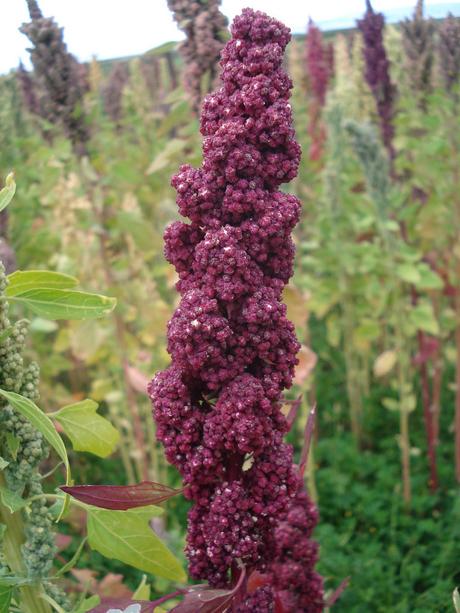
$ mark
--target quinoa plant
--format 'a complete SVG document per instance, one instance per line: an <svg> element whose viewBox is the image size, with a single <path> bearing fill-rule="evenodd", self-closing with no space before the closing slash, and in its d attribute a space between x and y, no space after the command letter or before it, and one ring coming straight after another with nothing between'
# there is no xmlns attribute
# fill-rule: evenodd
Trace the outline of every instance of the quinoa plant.
<svg viewBox="0 0 460 613"><path fill-rule="evenodd" d="M74 56L69 53L63 38L63 31L55 22L53 18L44 18L36 0L27 0L31 21L22 25L21 30L29 39L33 46L29 50L36 80L40 91L40 105L41 113L50 123L61 124L66 134L80 152L84 152L88 134L82 112L82 100L84 92L79 65Z"/></svg>
<svg viewBox="0 0 460 613"><path fill-rule="evenodd" d="M394 133L393 117L396 89L390 78L389 63L384 45L383 34L385 19L382 13L376 13L373 9L370 0L366 0L366 12L363 18L357 24L363 38L363 55L365 62L365 77L374 97L380 121L380 129L383 141L391 161L395 158L395 152L393 143Z"/></svg>
<svg viewBox="0 0 460 613"><path fill-rule="evenodd" d="M193 110L198 115L203 95L212 90L217 75L219 56L225 40L225 34L227 23L225 16L219 10L220 0L168 0L168 5L180 29L184 31L186 39L179 47L185 63L184 84L186 89L189 94Z"/></svg>
<svg viewBox="0 0 460 613"><path fill-rule="evenodd" d="M460 79L460 19L450 14L442 23L439 29L439 39L438 46L439 62L445 88L451 95L455 95L455 90L459 83Z"/></svg>
<svg viewBox="0 0 460 613"><path fill-rule="evenodd" d="M48 577L56 550L54 542L53 518L44 500L39 496L43 493L39 466L42 460L47 457L49 448L41 433L23 416L16 413L11 405L2 397L0 404L1 437L0 441L2 469L0 476L0 488L13 493L20 499L38 496L29 508L26 517L14 516L5 504L5 497L0 508L0 517L6 528L3 538L3 555L0 561L0 577L13 573L27 577L33 583L20 588L22 606L26 612L50 611L49 606L40 598L43 593L50 593L62 607L68 604L64 595ZM38 399L38 365L32 362L26 366L22 355L26 339L28 324L24 319L12 324L8 317L8 302L5 297L7 282L4 266L0 261L0 333L2 340L0 347L0 388L21 395L33 401Z"/></svg>
<svg viewBox="0 0 460 613"><path fill-rule="evenodd" d="M119 127L122 114L122 103L123 91L129 80L129 72L128 65L124 62L118 62L111 71L106 84L103 90L104 109L112 121Z"/></svg>
<svg viewBox="0 0 460 613"><path fill-rule="evenodd" d="M300 493L301 477L293 463L292 448L282 441L289 426L281 411L283 391L291 386L299 345L280 296L292 273L294 250L291 233L299 218L300 204L297 198L278 190L280 184L295 178L301 151L295 139L289 97L292 84L282 67L283 53L290 37L288 28L262 13L246 9L232 22L232 38L222 52L222 87L205 98L201 118L204 160L199 169L184 165L173 179L179 210L192 223L174 222L165 232L165 255L178 271L181 301L168 326L168 349L173 361L168 369L157 374L149 387L159 439L164 445L167 458L178 469L184 479L185 495L194 503L188 515L187 552L190 576L208 581L211 586L237 588L235 611L270 611L280 601L287 611L319 611L323 609L322 582L313 569L318 550L309 538L317 517L310 502ZM266 577L250 596L240 584L242 573L249 576L256 571ZM289 553L298 530L304 531L306 550Z"/></svg>
<svg viewBox="0 0 460 613"><path fill-rule="evenodd" d="M327 46L318 27L309 19L306 41L306 64L310 97L309 112L310 116L309 127L309 134L311 138L310 153L310 159L315 160L320 159L326 138L325 127L321 119L321 112L325 104L328 85L332 75L331 47Z"/></svg>
<svg viewBox="0 0 460 613"><path fill-rule="evenodd" d="M424 18L423 11L423 0L418 0L412 19L403 21L401 25L403 36L402 41L406 59L406 68L411 86L411 90L417 98L422 109L426 107L426 97L430 93L432 84L432 68L434 53L434 34L435 26L433 20Z"/></svg>

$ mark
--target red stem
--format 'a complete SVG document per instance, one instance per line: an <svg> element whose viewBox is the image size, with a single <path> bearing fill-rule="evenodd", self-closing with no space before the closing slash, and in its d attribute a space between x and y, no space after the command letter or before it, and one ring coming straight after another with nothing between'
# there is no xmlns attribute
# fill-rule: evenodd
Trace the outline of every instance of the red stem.
<svg viewBox="0 0 460 613"><path fill-rule="evenodd" d="M420 365L420 369L422 392L422 397L427 444L428 461L430 473L429 484L431 492L435 492L439 485L437 473L436 448L436 439L434 425L433 414L431 408L432 406L428 372L426 361L422 361ZM420 354L423 354L423 333L420 331L417 332Z"/></svg>

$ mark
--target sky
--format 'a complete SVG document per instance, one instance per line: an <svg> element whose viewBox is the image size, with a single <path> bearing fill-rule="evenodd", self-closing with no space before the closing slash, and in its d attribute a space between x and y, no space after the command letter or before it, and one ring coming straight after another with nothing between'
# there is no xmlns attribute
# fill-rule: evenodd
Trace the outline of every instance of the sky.
<svg viewBox="0 0 460 613"><path fill-rule="evenodd" d="M174 24L165 0L55 0L38 0L44 16L54 16L59 24L64 27L64 34L69 50L81 61L89 61L94 55L100 60L140 54L167 41L182 39L182 35ZM230 20L246 6L264 11L281 20L295 32L304 32L309 17L319 24L346 18L357 18L364 12L365 0L222 0L222 10ZM0 38L0 75L17 66L20 59L29 67L27 50L28 39L17 31L22 22L29 20L25 0L8 0L8 8L2 11L2 32ZM409 8L416 0L373 0L374 10L385 12L400 8ZM425 2L428 12L437 6L446 4L449 0L429 0ZM460 10L460 2L455 4Z"/></svg>

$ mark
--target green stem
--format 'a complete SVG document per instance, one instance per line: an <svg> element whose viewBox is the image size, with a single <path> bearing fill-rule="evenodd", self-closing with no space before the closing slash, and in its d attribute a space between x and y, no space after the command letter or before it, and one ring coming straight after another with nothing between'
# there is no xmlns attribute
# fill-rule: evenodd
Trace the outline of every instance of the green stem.
<svg viewBox="0 0 460 613"><path fill-rule="evenodd" d="M25 573L21 552L22 546L25 540L24 533L24 525L20 510L12 514L0 501L0 516L1 522L5 524L6 530L3 540L3 551L8 565L12 572L20 576ZM38 583L35 585L25 585L19 587L21 598L21 610L24 613L51 613L50 607L42 598L45 593L42 585ZM2 473L0 473L0 486L6 486L6 482Z"/></svg>
<svg viewBox="0 0 460 613"><path fill-rule="evenodd" d="M348 292L343 292L343 300L344 304L343 311L344 343L344 348L346 371L346 378L347 392L350 408L351 424L354 440L357 446L360 445L362 433L362 402L361 387L359 381L359 373L357 368L355 352L353 346L353 336L354 326L353 309ZM346 287L346 279L344 279L344 287Z"/></svg>

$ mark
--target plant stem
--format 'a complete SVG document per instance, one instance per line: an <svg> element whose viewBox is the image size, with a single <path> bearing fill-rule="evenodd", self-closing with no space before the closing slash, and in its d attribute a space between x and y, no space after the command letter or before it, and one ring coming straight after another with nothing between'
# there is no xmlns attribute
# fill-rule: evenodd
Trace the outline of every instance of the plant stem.
<svg viewBox="0 0 460 613"><path fill-rule="evenodd" d="M346 375L347 393L350 406L350 411L352 431L355 443L358 447L361 443L362 429L361 423L362 417L362 402L361 387L359 383L359 373L356 363L356 358L353 346L353 331L354 327L353 314L353 307L349 299L349 295L345 292L344 297L344 314L343 318L344 324L344 348L346 368Z"/></svg>
<svg viewBox="0 0 460 613"><path fill-rule="evenodd" d="M404 339L401 328L401 323L399 317L395 328L396 338L396 343L398 358L398 382L400 406L400 441L402 469L403 497L406 506L409 506L411 501L410 461L409 417L408 404L406 400L407 394L406 390L407 384L406 370L408 363L408 357L405 350L403 339ZM400 305L396 301L396 308Z"/></svg>
<svg viewBox="0 0 460 613"><path fill-rule="evenodd" d="M455 334L456 356L456 384L455 407L455 470L457 482L460 482L460 288L457 288L455 299L456 325ZM459 265L459 280L460 278L460 263Z"/></svg>
<svg viewBox="0 0 460 613"><path fill-rule="evenodd" d="M420 365L420 371L422 391L422 400L424 415L425 427L427 439L428 459L430 474L429 483L430 489L433 493L438 487L437 467L436 456L436 439L434 431L431 396L428 372L426 361L422 361ZM418 341L421 355L423 348L423 333L418 330Z"/></svg>
<svg viewBox="0 0 460 613"><path fill-rule="evenodd" d="M3 551L8 565L12 572L20 576L24 574L25 571L21 554L21 547L25 540L24 535L24 526L20 510L12 514L0 501L0 517L1 523L5 524L6 530L3 540ZM50 606L40 597L45 593L41 584L38 583L34 585L24 585L19 587L21 598L21 610L24 613L51 613ZM6 486L4 476L0 472L0 486Z"/></svg>

